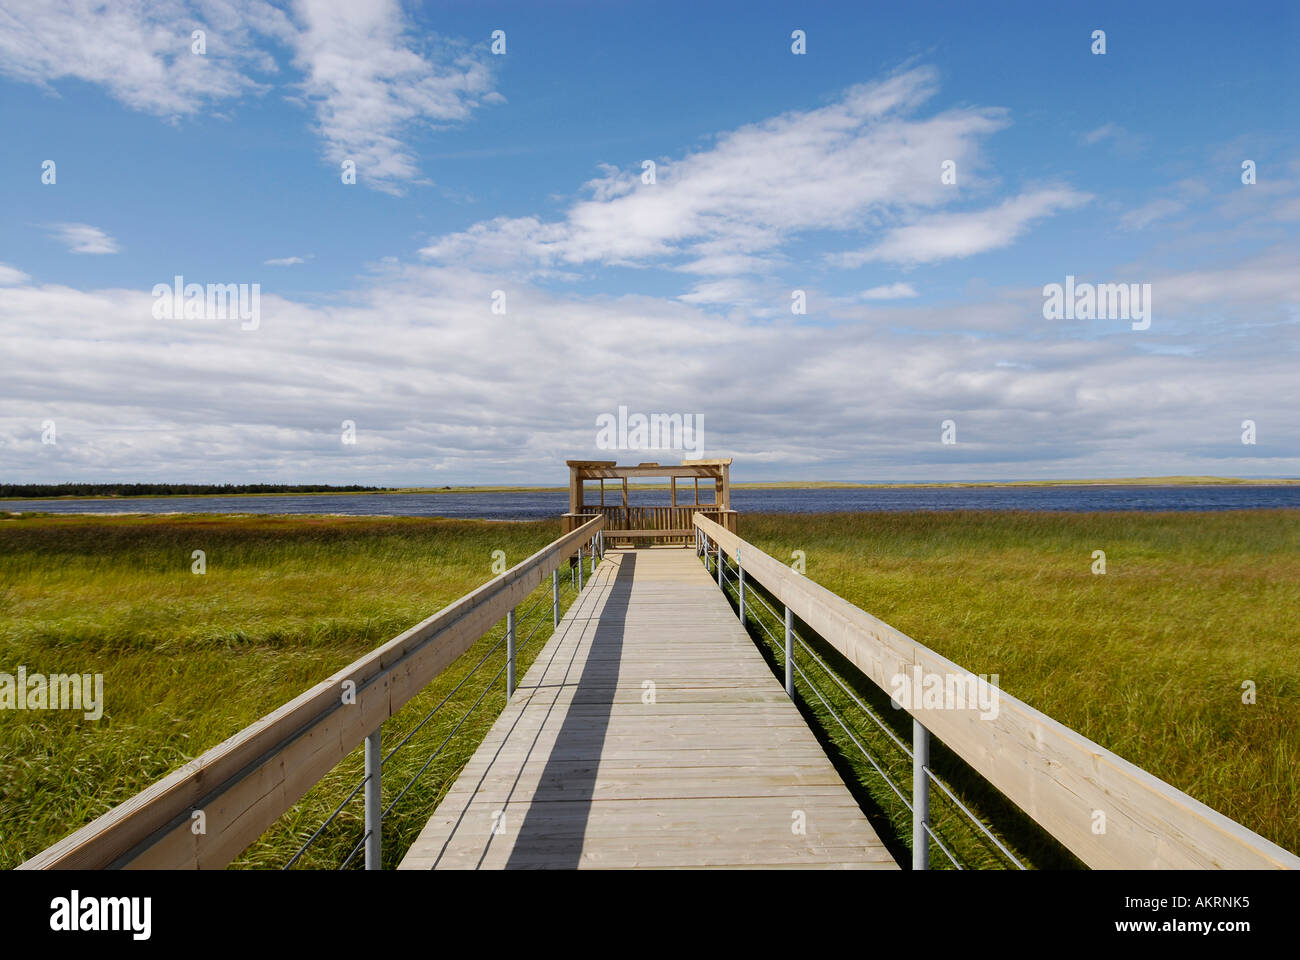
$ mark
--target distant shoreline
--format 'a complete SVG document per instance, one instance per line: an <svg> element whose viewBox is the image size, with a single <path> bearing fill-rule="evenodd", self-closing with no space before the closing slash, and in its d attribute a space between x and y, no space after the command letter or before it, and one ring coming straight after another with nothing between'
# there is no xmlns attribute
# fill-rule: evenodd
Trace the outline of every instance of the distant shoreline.
<svg viewBox="0 0 1300 960"><path fill-rule="evenodd" d="M1054 487L1065 486L1300 486L1300 478L1245 478L1198 476L987 481L928 481L883 482L823 481L766 481L732 482L732 490L765 489L813 490L820 489L893 489L983 488ZM567 492L566 485L460 485L443 487L417 487L362 490L296 491L231 493L60 495L23 496L0 496L2 502L41 501L128 501L146 499L259 498L272 497L328 497L344 495L367 496L460 494L494 494ZM635 483L628 486L632 490L667 490L668 483ZM611 484L613 490L621 489L619 485Z"/></svg>

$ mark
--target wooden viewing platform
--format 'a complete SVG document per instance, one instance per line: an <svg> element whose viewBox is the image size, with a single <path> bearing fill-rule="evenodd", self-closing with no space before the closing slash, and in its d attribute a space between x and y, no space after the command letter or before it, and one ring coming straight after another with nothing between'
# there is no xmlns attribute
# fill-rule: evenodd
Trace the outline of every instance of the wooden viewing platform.
<svg viewBox="0 0 1300 960"><path fill-rule="evenodd" d="M615 461L569 460L569 511L562 516L563 529L566 533L597 516L605 518L603 536L612 545L632 545L643 542L687 544L694 538L694 516L700 514L733 532L737 532L737 514L731 507L729 472L731 458L686 460L674 465L651 462L620 466ZM629 504L629 481L659 480L668 479L670 499L669 504L634 506ZM621 502L613 504L606 503L606 481L617 481L621 489ZM682 479L692 481L693 499L690 503L679 503L679 483ZM598 503L585 502L592 482L597 483ZM712 499L701 500L701 479L706 483L705 493Z"/></svg>
<svg viewBox="0 0 1300 960"><path fill-rule="evenodd" d="M897 867L796 708L692 550L659 547L609 552L523 679L512 699L403 859L401 868L827 867L893 869Z"/></svg>

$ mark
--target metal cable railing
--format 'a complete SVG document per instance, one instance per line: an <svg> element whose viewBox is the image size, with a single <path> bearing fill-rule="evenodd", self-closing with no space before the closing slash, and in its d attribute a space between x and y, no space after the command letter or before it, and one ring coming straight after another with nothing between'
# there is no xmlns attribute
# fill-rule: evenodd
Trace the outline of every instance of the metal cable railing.
<svg viewBox="0 0 1300 960"><path fill-rule="evenodd" d="M855 694L808 644L798 632L794 630L793 635L798 643L819 666L881 731L886 734L909 760L913 760L913 751ZM1020 869L1026 869L1019 859L967 808L944 781L927 765L922 768L931 781L937 784L973 825L977 827L998 850ZM911 811L911 804L903 798L902 793L859 743L859 748ZM754 593L754 597L774 618L781 619L760 593ZM754 617L774 643L780 644L760 616ZM809 685L821 696L817 687L809 681ZM730 563L725 563L727 571L733 569ZM827 708L834 714L833 708L826 704ZM747 603L747 609L753 609Z"/></svg>
<svg viewBox="0 0 1300 960"><path fill-rule="evenodd" d="M468 681L491 655L498 650L505 641L504 637L496 643L443 699L419 721L383 759L384 764L424 726ZM287 869L293 866L360 791L369 780L369 776L364 776L347 796L330 814L317 829L286 863L282 869Z"/></svg>
<svg viewBox="0 0 1300 960"><path fill-rule="evenodd" d="M387 816L392 812L396 805L435 760L468 718L471 713L475 710L503 673L507 670L508 664L503 663L502 667L492 676L474 703L461 717L454 728L424 764L407 783L384 811L384 815ZM516 653L523 649L535 634L542 621L540 617L527 637L516 648ZM474 669L477 670L479 666L509 638L503 637L484 657ZM386 763L409 738L409 735L393 749L385 759ZM535 608L539 605L540 601L532 606Z"/></svg>
<svg viewBox="0 0 1300 960"><path fill-rule="evenodd" d="M827 699L820 689L807 675L795 659L791 659L791 667L803 679L806 686L811 689L826 710L910 813L914 811L913 804L883 768L876 758L862 743ZM724 586L739 582L738 571L733 575L734 568L724 556L722 562L722 579ZM829 675L834 676L796 632L791 632L800 645L820 663ZM776 645L780 644L760 616L753 617ZM941 842L940 847L958 869L963 868ZM878 718L854 696L853 698L874 721ZM746 602L746 610L752 612L752 607ZM739 603L739 590L736 596ZM764 604L770 612L771 607ZM911 750L906 753L911 757Z"/></svg>
<svg viewBox="0 0 1300 960"><path fill-rule="evenodd" d="M981 840L986 840L1018 869L1025 870L1025 865L958 797L951 787L938 776L928 762L916 763L916 754L836 673L793 626L788 625L791 639L852 702L914 765L926 782L934 782L965 819L977 829ZM773 644L775 660L780 663L785 653L782 642L773 632L760 612L753 604L753 600L779 623L784 619L767 601L751 579L746 579L743 595L741 588L741 569L718 549L710 550L710 541L702 534L696 549L725 593L736 601L738 612L743 601L742 617L747 614ZM817 684L807 674L793 655L795 647L791 645L790 666L857 749L915 819L916 808L833 705ZM966 869L943 840L929 819L927 802L926 816L915 822L957 869ZM914 828L914 844L919 830ZM928 761L928 744L924 760Z"/></svg>
<svg viewBox="0 0 1300 960"><path fill-rule="evenodd" d="M505 635L493 644L438 703L423 715L382 758L369 756L370 747L367 741L367 771L281 868L287 870L295 865L367 786L380 782L383 769L469 682L504 645L507 649L506 661L493 673L468 709L460 716L438 746L375 818L368 799L367 825L339 865L338 869L347 869L375 835L375 826L391 815L399 803L441 755L504 674L508 676L507 701L513 691L515 659L537 637L542 625L549 620L553 628L558 627L563 610L579 598L584 582L582 566L584 557L580 550L578 562L572 565L570 577L560 577L558 569L553 574L550 595L542 594L519 617L512 611L508 617ZM592 552L588 555L594 575L597 561L603 555L603 539L598 532L592 543ZM533 622L523 641L515 642L520 627L528 624L531 618ZM367 868L378 868L367 855Z"/></svg>
<svg viewBox="0 0 1300 960"><path fill-rule="evenodd" d="M872 720L881 731L886 734L909 760L914 760L913 751L867 706L851 691L817 653L811 648L797 630L793 635L798 643L822 669L854 702L868 718ZM949 786L926 764L921 767L930 781L935 783L958 808L971 824L978 828L989 841L1019 869L1026 869L1021 862L956 795ZM767 607L760 594L759 599ZM936 841L943 848L936 836ZM899 792L895 785L895 793ZM909 812L912 805L908 804Z"/></svg>

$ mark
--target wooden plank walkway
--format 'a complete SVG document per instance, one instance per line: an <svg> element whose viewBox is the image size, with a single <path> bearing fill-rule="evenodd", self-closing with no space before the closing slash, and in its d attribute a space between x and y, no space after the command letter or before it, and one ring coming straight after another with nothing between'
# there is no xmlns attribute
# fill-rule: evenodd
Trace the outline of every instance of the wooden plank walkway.
<svg viewBox="0 0 1300 960"><path fill-rule="evenodd" d="M521 682L519 688L401 863L401 869L708 867L792 867L897 868L797 710L691 548L658 547L609 552ZM796 811L801 811L807 832L795 833Z"/></svg>

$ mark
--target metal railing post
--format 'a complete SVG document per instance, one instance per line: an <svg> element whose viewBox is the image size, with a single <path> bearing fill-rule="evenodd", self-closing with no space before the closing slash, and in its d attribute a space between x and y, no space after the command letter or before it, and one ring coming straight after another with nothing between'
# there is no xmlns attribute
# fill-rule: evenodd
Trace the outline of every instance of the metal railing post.
<svg viewBox="0 0 1300 960"><path fill-rule="evenodd" d="M912 866L914 870L927 870L929 865L929 839L927 831L929 816L928 772L930 747L930 734L919 720L913 719L913 782L912 799L913 811L912 838L913 860Z"/></svg>
<svg viewBox="0 0 1300 960"><path fill-rule="evenodd" d="M583 571L582 567L583 563L583 549L581 544L578 549L577 576L577 588L580 592L583 588Z"/></svg>
<svg viewBox="0 0 1300 960"><path fill-rule="evenodd" d="M724 588L723 559L723 554L720 542L717 545L717 581L720 588Z"/></svg>
<svg viewBox="0 0 1300 960"><path fill-rule="evenodd" d="M597 563L597 545L593 542L590 562L591 564L590 575L594 577Z"/></svg>
<svg viewBox="0 0 1300 960"><path fill-rule="evenodd" d="M558 628L560 616L559 611L559 577L558 567L553 571L552 594L553 616L553 627Z"/></svg>
<svg viewBox="0 0 1300 960"><path fill-rule="evenodd" d="M745 579L744 572L740 557L740 551L738 547L736 557L736 561L738 576L738 613L740 622L743 626L745 623Z"/></svg>
<svg viewBox="0 0 1300 960"><path fill-rule="evenodd" d="M364 826L366 833L364 845L364 869L369 870L382 870L382 795L381 791L382 747L382 725L366 737L364 751L364 769L366 780L364 792Z"/></svg>
<svg viewBox="0 0 1300 960"><path fill-rule="evenodd" d="M793 614L787 604L785 608L785 686L788 696L794 699L793 653Z"/></svg>
<svg viewBox="0 0 1300 960"><path fill-rule="evenodd" d="M507 615L507 653L506 676L506 688L507 702L511 697L515 688L516 662L516 608L511 608Z"/></svg>

